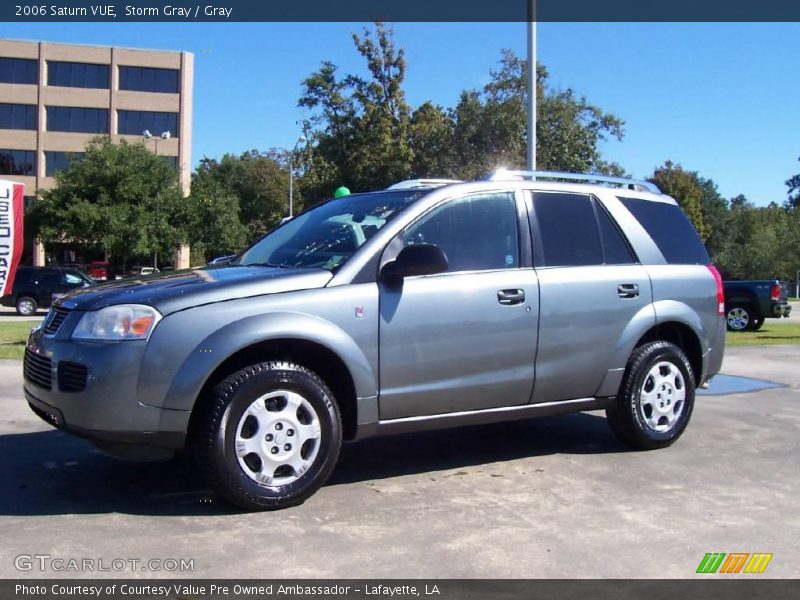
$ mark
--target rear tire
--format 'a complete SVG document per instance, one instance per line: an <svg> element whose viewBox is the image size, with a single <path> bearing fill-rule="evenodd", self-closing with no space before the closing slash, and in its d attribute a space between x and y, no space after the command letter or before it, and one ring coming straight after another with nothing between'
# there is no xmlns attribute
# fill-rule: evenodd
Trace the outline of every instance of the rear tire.
<svg viewBox="0 0 800 600"><path fill-rule="evenodd" d="M606 411L608 422L616 436L623 442L637 449L648 450L661 448L671 445L682 435L690 420L695 398L695 379L686 354L674 344L662 340L645 344L635 349L630 358L616 400Z"/></svg>
<svg viewBox="0 0 800 600"><path fill-rule="evenodd" d="M38 304L34 298L26 296L22 296L17 299L15 307L17 313L21 316L31 316L35 315L38 309Z"/></svg>
<svg viewBox="0 0 800 600"><path fill-rule="evenodd" d="M743 331L752 330L755 319L751 306L746 304L734 304L726 309L727 330L736 332Z"/></svg>
<svg viewBox="0 0 800 600"><path fill-rule="evenodd" d="M247 367L230 376L215 386L197 416L193 433L198 466L214 488L229 502L247 510L274 510L301 504L321 487L329 477L336 463L341 445L342 433L340 413L332 393L322 379L310 370L290 362L264 362Z"/></svg>
<svg viewBox="0 0 800 600"><path fill-rule="evenodd" d="M753 331L757 331L761 328L765 321L766 320L762 317L757 319L753 322L751 329Z"/></svg>

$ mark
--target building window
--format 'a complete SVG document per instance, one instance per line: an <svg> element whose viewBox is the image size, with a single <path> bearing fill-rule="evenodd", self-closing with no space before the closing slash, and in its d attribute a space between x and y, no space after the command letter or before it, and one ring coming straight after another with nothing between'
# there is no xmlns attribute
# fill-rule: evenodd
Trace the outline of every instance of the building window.
<svg viewBox="0 0 800 600"><path fill-rule="evenodd" d="M178 157L176 156L165 156L163 155L159 157L171 167L175 169L177 169L178 165Z"/></svg>
<svg viewBox="0 0 800 600"><path fill-rule="evenodd" d="M122 90L152 92L163 93L178 93L178 70L171 69L140 67L119 66L119 89Z"/></svg>
<svg viewBox="0 0 800 600"><path fill-rule="evenodd" d="M69 167L70 163L74 160L80 160L84 157L84 153L79 153L55 151L45 151L45 175L52 178L56 173Z"/></svg>
<svg viewBox="0 0 800 600"><path fill-rule="evenodd" d="M68 62L54 61L47 61L47 85L54 86L105 89L109 89L109 65L104 65Z"/></svg>
<svg viewBox="0 0 800 600"><path fill-rule="evenodd" d="M23 84L38 84L38 67L37 60L31 59L7 58L0 58L0 83Z"/></svg>
<svg viewBox="0 0 800 600"><path fill-rule="evenodd" d="M47 107L47 131L88 133L108 133L108 109L99 109L75 107Z"/></svg>
<svg viewBox="0 0 800 600"><path fill-rule="evenodd" d="M120 134L141 136L145 130L149 131L153 136L159 136L163 133L169 131L172 137L177 137L177 129L178 117L177 113L144 111L134 111L120 110L118 113L118 133Z"/></svg>
<svg viewBox="0 0 800 600"><path fill-rule="evenodd" d="M0 129L31 130L36 130L36 105L0 103Z"/></svg>
<svg viewBox="0 0 800 600"><path fill-rule="evenodd" d="M35 151L23 150L0 149L0 175L35 176Z"/></svg>

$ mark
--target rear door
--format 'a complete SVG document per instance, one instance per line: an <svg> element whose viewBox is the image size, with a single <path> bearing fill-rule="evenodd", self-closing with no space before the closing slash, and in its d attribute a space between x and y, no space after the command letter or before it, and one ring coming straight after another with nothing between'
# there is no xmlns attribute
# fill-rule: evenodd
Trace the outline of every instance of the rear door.
<svg viewBox="0 0 800 600"><path fill-rule="evenodd" d="M532 229L534 241L534 257L540 288L539 350L537 356L537 379L533 399L536 403L590 397L596 395L609 370L624 368L627 357L620 354L619 349L624 345L625 329L635 319L655 324L650 280L646 270L637 260L627 241L600 202L590 194L542 191L533 193Z"/></svg>
<svg viewBox="0 0 800 600"><path fill-rule="evenodd" d="M538 285L530 260L530 241L523 202L518 203L514 191L473 194L449 200L423 215L390 243L384 255L384 263L406 245L421 243L437 244L448 257L449 269L446 273L406 278L401 286L379 283L380 299L380 416L381 420L519 405L530 402L534 378L538 312Z"/></svg>

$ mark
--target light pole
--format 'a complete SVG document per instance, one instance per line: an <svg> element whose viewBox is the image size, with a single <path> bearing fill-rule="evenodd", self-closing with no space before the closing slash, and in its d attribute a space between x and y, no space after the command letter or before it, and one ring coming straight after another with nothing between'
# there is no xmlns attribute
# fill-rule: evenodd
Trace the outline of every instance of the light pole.
<svg viewBox="0 0 800 600"><path fill-rule="evenodd" d="M161 133L159 137L154 137L152 133L148 130L143 130L143 136L145 140L154 139L155 143L155 155L158 156L158 144L160 140L168 140L171 138L171 134L168 130Z"/></svg>
<svg viewBox="0 0 800 600"><path fill-rule="evenodd" d="M289 159L289 217L293 217L293 167L294 157L297 151L298 145L306 141L307 139L305 135L301 135L298 139L293 149L290 154Z"/></svg>
<svg viewBox="0 0 800 600"><path fill-rule="evenodd" d="M536 94L537 90L536 65L536 0L529 0L529 20L527 24L527 44L528 56L527 75L528 91L527 114L527 136L528 140L527 157L527 168L532 171L536 171L536 119L537 103Z"/></svg>

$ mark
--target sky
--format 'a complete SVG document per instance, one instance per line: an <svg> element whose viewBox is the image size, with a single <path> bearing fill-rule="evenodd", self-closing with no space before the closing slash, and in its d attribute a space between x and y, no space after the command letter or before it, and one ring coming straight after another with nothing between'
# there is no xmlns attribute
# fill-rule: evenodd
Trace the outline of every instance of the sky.
<svg viewBox="0 0 800 600"><path fill-rule="evenodd" d="M537 59L549 69L551 85L572 90L625 121L623 140L603 143L603 158L616 161L637 178L645 178L668 159L715 181L725 198L743 194L760 206L786 199L786 179L800 171L800 78L796 77L800 63L797 42L800 24L702 23L677 24L591 23L542 23L537 25ZM0 35L8 38L192 51L195 55L195 76L193 161L256 148L293 147L301 132L297 122L308 115L296 106L303 79L325 59L337 64L343 73L362 73L366 67L354 48L350 33L362 31L363 23L85 23L7 23ZM407 51L408 67L405 90L412 107L429 100L446 107L456 104L460 91L484 86L505 47L523 56L527 50L525 23L396 23L396 43Z"/></svg>

